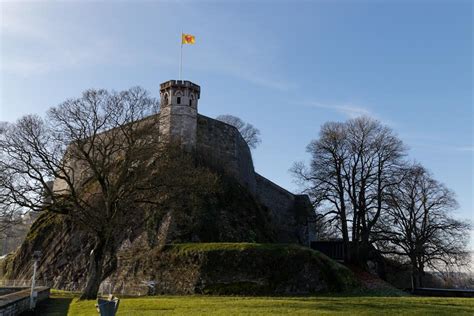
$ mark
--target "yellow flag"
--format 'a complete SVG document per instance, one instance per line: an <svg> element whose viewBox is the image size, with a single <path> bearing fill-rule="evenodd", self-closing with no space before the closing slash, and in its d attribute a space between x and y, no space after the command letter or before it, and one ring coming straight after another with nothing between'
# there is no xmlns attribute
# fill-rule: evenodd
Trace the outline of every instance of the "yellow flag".
<svg viewBox="0 0 474 316"><path fill-rule="evenodd" d="M182 44L195 44L195 36L190 34L184 34L183 32L182 37Z"/></svg>

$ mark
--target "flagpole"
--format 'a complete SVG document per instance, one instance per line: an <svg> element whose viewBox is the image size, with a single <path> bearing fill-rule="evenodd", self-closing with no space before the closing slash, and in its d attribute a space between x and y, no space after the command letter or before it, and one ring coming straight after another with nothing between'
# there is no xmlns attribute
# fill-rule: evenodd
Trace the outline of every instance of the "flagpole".
<svg viewBox="0 0 474 316"><path fill-rule="evenodd" d="M182 63L183 47L183 42L182 37L183 39L183 33L181 33L181 40L180 57L180 61L179 76L179 80L181 80L182 74Z"/></svg>

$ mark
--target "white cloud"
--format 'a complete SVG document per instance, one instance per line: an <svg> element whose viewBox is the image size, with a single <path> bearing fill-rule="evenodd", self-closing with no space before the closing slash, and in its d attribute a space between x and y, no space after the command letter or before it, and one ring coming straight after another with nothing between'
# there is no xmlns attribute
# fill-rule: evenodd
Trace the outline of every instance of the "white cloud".
<svg viewBox="0 0 474 316"><path fill-rule="evenodd" d="M40 24L38 19L31 13L31 10L24 10L25 7L17 3L9 2L9 3L0 3L1 16L0 31L1 36L12 36L26 38L45 40L49 39L43 28Z"/></svg>
<svg viewBox="0 0 474 316"><path fill-rule="evenodd" d="M103 63L111 62L110 56L117 56L113 43L110 39L101 37L96 34L80 38L76 30L64 30L59 21L51 21L47 13L38 14L33 9L38 7L25 5L2 4L0 36L2 40L2 52L0 60L0 70L4 72L24 77L56 71ZM46 4L40 8L47 12Z"/></svg>
<svg viewBox="0 0 474 316"><path fill-rule="evenodd" d="M474 146L469 146L459 145L461 146L451 145L447 144L447 139L442 142L439 140L429 142L425 141L421 142L419 140L411 141L408 139L407 143L409 143L412 148L415 148L427 150L435 152L450 153L467 153L472 154L474 151Z"/></svg>
<svg viewBox="0 0 474 316"><path fill-rule="evenodd" d="M302 102L298 104L315 108L326 109L337 113L345 117L350 119L359 117L364 116L370 117L379 121L384 124L394 128L397 126L397 123L389 119L382 118L378 113L367 107L355 105L348 103L335 103L337 104L322 103L313 101L311 102Z"/></svg>
<svg viewBox="0 0 474 316"><path fill-rule="evenodd" d="M474 145L464 144L455 144L460 140L450 139L442 133L438 133L432 129L428 129L421 132L409 132L405 131L401 133L402 138L407 142L411 144L413 148L420 148L432 151L441 152L449 152L470 153L474 152Z"/></svg>
<svg viewBox="0 0 474 316"><path fill-rule="evenodd" d="M195 65L191 65L192 68L223 73L246 81L258 86L271 89L285 92L295 88L295 85L284 79L282 79L263 70L256 70L257 66L253 67L249 67L249 65L242 66L236 65L237 61L235 59L231 60L223 55L219 56L211 62L197 66Z"/></svg>
<svg viewBox="0 0 474 316"><path fill-rule="evenodd" d="M310 103L305 103L305 105L313 107L332 110L337 112L349 118L353 118L361 116L367 116L375 118L377 117L372 111L364 107L342 104L326 104L315 102L308 102Z"/></svg>
<svg viewBox="0 0 474 316"><path fill-rule="evenodd" d="M474 152L474 145L469 145L471 146L459 146L453 148L458 151L469 152Z"/></svg>

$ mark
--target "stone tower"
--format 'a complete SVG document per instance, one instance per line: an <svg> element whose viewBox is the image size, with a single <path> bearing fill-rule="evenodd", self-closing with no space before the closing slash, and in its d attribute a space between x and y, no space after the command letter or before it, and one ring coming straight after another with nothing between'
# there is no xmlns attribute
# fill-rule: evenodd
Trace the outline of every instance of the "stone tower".
<svg viewBox="0 0 474 316"><path fill-rule="evenodd" d="M186 150L193 150L196 148L197 126L197 112L198 100L200 97L200 86L189 81L171 80L160 84L160 96L161 100L159 124L159 132L164 141L170 141L180 143Z"/></svg>

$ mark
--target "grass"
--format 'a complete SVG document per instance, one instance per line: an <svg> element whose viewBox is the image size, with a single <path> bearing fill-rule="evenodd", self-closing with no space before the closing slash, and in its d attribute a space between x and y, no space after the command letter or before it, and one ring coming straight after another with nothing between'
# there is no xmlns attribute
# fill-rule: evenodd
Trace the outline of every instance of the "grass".
<svg viewBox="0 0 474 316"><path fill-rule="evenodd" d="M165 247L164 252L168 255L167 262L169 266L182 266L186 272L186 266L191 259L194 263L197 259L200 263L199 271L204 279L218 280L229 275L246 275L239 280L228 281L223 283L216 282L208 282L201 292L196 292L214 295L272 295L272 293L282 293L282 289L290 287L304 278L308 278L307 293L313 293L328 290L332 292L345 291L356 287L360 284L354 277L350 270L321 253L308 248L293 244L247 243L190 243L170 244ZM319 275L303 273L308 267L313 271L319 271ZM246 281L259 279L265 277L265 284ZM197 271L188 271L192 274Z"/></svg>
<svg viewBox="0 0 474 316"><path fill-rule="evenodd" d="M251 243L247 243L245 242L235 243L217 242L213 243L211 242L209 243L185 243L173 244L168 247L173 248L174 251L185 253L199 251L214 251L231 250L242 251L250 249L276 250L280 250L292 247L297 248L301 248L301 246L291 244Z"/></svg>
<svg viewBox="0 0 474 316"><path fill-rule="evenodd" d="M292 252L311 251L311 253L320 257L325 257L322 253L312 251L309 248L294 244L257 243L253 243L241 242L237 243L219 242L212 242L208 243L184 243L170 244L166 245L165 250L180 255L184 255L200 253L219 252L227 251L234 252L256 251L269 252L276 255L281 255L285 256Z"/></svg>
<svg viewBox="0 0 474 316"><path fill-rule="evenodd" d="M345 296L287 297L240 297L218 296L158 296L156 297L123 298L120 303L118 316L152 315L283 315L287 314L296 315L442 315L474 315L474 300L467 298L452 298L418 297L411 296L401 297ZM98 315L95 308L95 301L80 301L72 294L60 292L53 292L51 299L40 306L40 315L57 316L63 315L74 316Z"/></svg>

